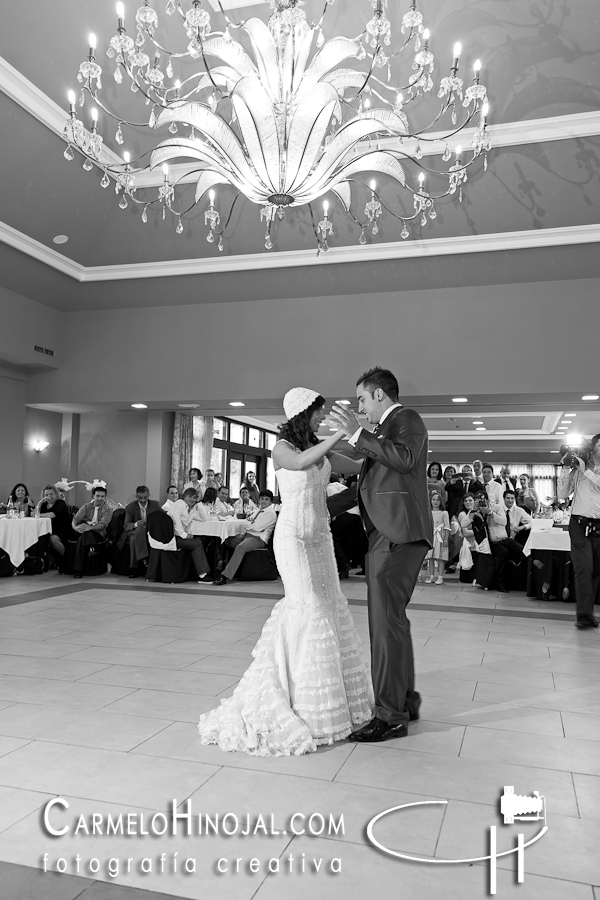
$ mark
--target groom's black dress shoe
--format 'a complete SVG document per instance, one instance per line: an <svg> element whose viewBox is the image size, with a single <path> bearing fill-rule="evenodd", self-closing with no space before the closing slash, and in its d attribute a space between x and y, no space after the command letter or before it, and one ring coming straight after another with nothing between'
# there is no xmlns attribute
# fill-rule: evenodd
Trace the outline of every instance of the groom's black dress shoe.
<svg viewBox="0 0 600 900"><path fill-rule="evenodd" d="M394 726L380 719L376 718L363 728L358 731L351 734L348 739L355 742L376 742L403 737L407 735L408 731L406 725L402 724Z"/></svg>

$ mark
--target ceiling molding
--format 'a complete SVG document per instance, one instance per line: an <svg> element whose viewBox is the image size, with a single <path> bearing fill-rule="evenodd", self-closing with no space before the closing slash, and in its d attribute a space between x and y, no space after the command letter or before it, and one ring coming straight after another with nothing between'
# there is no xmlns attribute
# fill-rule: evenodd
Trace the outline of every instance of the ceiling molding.
<svg viewBox="0 0 600 900"><path fill-rule="evenodd" d="M575 139L600 135L600 110L555 117L531 119L488 126L494 149L529 144ZM68 117L67 111L59 106L40 89L0 56L0 89L23 108L62 139L64 124ZM439 155L442 150L446 132L430 132L427 141L420 144L423 156ZM190 164L170 165L171 178L179 183L195 182L198 176L189 173ZM136 174L136 185L140 188L156 187L163 182L162 171ZM465 148L471 145L476 128L466 128L447 141L453 151L459 143ZM104 146L100 164L113 165L123 165L121 156ZM399 149L398 137L380 139L377 143L381 149ZM412 156L416 148L417 140L405 139L400 149L408 156Z"/></svg>
<svg viewBox="0 0 600 900"><path fill-rule="evenodd" d="M108 266L85 267L6 224L0 221L0 240L9 245L81 282L95 282L165 277L176 277L227 272L289 268L311 265L323 265L378 261L392 259L423 258L462 254L495 252L585 244L600 242L600 224L491 234L431 239L423 241L397 242L369 245L363 247L351 246L332 248L325 254L317 255L316 250L288 251L265 253Z"/></svg>

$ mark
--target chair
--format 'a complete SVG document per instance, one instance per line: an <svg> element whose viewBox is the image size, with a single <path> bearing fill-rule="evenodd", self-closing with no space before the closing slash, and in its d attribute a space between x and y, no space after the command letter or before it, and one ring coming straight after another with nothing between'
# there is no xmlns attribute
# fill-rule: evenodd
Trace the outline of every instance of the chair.
<svg viewBox="0 0 600 900"><path fill-rule="evenodd" d="M6 552L0 549L0 577L11 577L15 572L15 566L11 562L10 558Z"/></svg>
<svg viewBox="0 0 600 900"><path fill-rule="evenodd" d="M129 575L130 563L130 551L128 543L119 549L118 544L119 540L123 533L124 528L125 508L119 508L114 511L111 521L107 529L108 557L111 567L111 573L118 575Z"/></svg>
<svg viewBox="0 0 600 900"><path fill-rule="evenodd" d="M189 553L179 549L171 550L158 549L152 546L152 540L168 545L174 538L174 530L173 521L169 515L161 509L149 514L147 518L147 530L150 546L150 552L146 575L148 581L167 583L180 583L188 580L190 575L192 561Z"/></svg>
<svg viewBox="0 0 600 900"><path fill-rule="evenodd" d="M107 555L108 543L106 538L84 549L82 575L87 576L97 576L105 574L108 570L108 564ZM63 574L73 574L74 570L75 554L77 543L79 536L76 532L73 533L77 536L68 540L63 560L62 571Z"/></svg>
<svg viewBox="0 0 600 900"><path fill-rule="evenodd" d="M279 576L275 560L273 548L273 535L272 535L266 548L249 551L245 554L237 572L237 577L244 581L251 581L276 580Z"/></svg>

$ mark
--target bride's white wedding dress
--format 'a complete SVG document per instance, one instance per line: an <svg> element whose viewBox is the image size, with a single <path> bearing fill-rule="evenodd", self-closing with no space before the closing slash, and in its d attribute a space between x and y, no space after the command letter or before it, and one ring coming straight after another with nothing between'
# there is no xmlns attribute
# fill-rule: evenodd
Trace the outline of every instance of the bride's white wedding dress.
<svg viewBox="0 0 600 900"><path fill-rule="evenodd" d="M286 596L275 605L253 652L253 660L231 697L223 700L218 708L200 717L199 730L202 744L217 744L225 751L243 751L257 756L302 754L316 750L318 745L331 744L348 736L354 726L370 720L374 703L370 675L362 656L360 644L346 600L340 589L326 503L326 488L332 468L326 458L322 464L303 471L278 469L277 476L283 503L274 535L274 549Z"/></svg>

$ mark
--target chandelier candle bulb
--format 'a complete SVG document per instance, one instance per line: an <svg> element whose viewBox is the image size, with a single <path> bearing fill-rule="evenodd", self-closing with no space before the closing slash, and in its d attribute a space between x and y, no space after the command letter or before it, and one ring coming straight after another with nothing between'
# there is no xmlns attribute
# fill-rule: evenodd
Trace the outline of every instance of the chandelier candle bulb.
<svg viewBox="0 0 600 900"><path fill-rule="evenodd" d="M131 158L130 152L126 151L125 151L123 155L124 160L127 166L129 166Z"/></svg>
<svg viewBox="0 0 600 900"><path fill-rule="evenodd" d="M418 177L421 191L422 191L425 178L425 174L422 172L421 172Z"/></svg>
<svg viewBox="0 0 600 900"><path fill-rule="evenodd" d="M214 206L215 196L215 192L212 188L209 192L209 203L211 207Z"/></svg>
<svg viewBox="0 0 600 900"><path fill-rule="evenodd" d="M474 83L479 84L480 78L481 67L481 63L480 59L477 59L474 64Z"/></svg>
<svg viewBox="0 0 600 900"><path fill-rule="evenodd" d="M452 69L455 74L458 70L460 57L462 50L462 44L459 42L455 43L453 53L454 53L454 57L452 65Z"/></svg>
<svg viewBox="0 0 600 900"><path fill-rule="evenodd" d="M91 112L92 126L92 132L96 134L98 122L98 111L96 108L92 108Z"/></svg>
<svg viewBox="0 0 600 900"><path fill-rule="evenodd" d="M329 216L328 215L329 205L328 201L324 201L323 206L323 212L325 217Z"/></svg>
<svg viewBox="0 0 600 900"><path fill-rule="evenodd" d="M116 4L116 8L118 19L118 28L119 32L124 31L124 3L120 2Z"/></svg>
<svg viewBox="0 0 600 900"><path fill-rule="evenodd" d="M70 114L73 118L76 114L76 107L75 109L76 96L74 91L70 90L68 93L69 109Z"/></svg>
<svg viewBox="0 0 600 900"><path fill-rule="evenodd" d="M425 29L423 33L422 37L424 44L425 49L428 49L428 44L430 37L430 31L429 29Z"/></svg>
<svg viewBox="0 0 600 900"><path fill-rule="evenodd" d="M371 180L370 185L370 187L373 193L375 192L376 186L376 182L375 180Z"/></svg>
<svg viewBox="0 0 600 900"><path fill-rule="evenodd" d="M456 148L456 157L457 163L460 162L460 159L462 151L462 148L459 144Z"/></svg>
<svg viewBox="0 0 600 900"><path fill-rule="evenodd" d="M94 59L96 47L97 46L97 42L95 34L91 33L89 35L89 55L90 59Z"/></svg>
<svg viewBox="0 0 600 900"><path fill-rule="evenodd" d="M163 163L162 170L163 170L164 180L166 182L168 182L169 168L167 163Z"/></svg>

